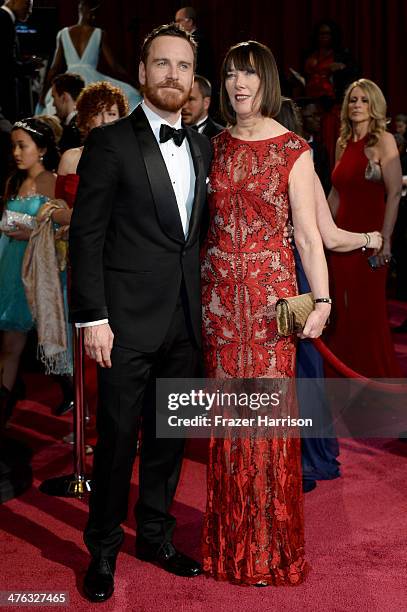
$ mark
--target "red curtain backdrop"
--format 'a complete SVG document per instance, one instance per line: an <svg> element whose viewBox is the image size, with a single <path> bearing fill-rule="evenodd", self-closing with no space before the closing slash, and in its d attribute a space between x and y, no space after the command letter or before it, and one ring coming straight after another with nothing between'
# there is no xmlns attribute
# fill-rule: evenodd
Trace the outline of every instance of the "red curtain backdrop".
<svg viewBox="0 0 407 612"><path fill-rule="evenodd" d="M290 66L301 71L301 58L308 45L313 25L321 19L329 18L335 20L342 28L344 45L350 49L362 71L363 76L374 80L384 91L389 107L389 113L407 112L407 65L406 54L407 32L407 0L278 0L245 0L227 1L215 0L186 0L185 4L171 0L149 0L145 2L134 0L101 0L100 25L107 31L111 46L116 56L130 72L137 71L139 45L145 34L158 25L172 20L176 10L182 6L192 4L198 12L200 28L204 30L212 46L218 75L222 57L229 46L241 40L256 39L268 45L273 50L281 71L285 72ZM75 23L77 2L73 0L37 0L35 6L57 6L61 27Z"/></svg>

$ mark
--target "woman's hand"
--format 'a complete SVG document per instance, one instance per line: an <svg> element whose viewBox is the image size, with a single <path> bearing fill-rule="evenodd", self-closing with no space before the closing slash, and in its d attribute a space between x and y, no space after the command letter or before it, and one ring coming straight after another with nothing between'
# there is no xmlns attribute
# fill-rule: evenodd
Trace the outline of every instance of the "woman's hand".
<svg viewBox="0 0 407 612"><path fill-rule="evenodd" d="M383 242L382 247L377 255L378 257L378 261L380 265L386 265L390 263L392 257L391 248L391 243L390 238L387 238L383 237Z"/></svg>
<svg viewBox="0 0 407 612"><path fill-rule="evenodd" d="M290 243L293 241L294 235L294 228L290 221L288 221L286 226L284 227L283 234L283 235L286 240L287 238Z"/></svg>
<svg viewBox="0 0 407 612"><path fill-rule="evenodd" d="M315 305L314 310L310 314L303 329L302 333L298 333L298 337L302 339L313 338L318 338L322 333L328 319L331 309L331 305L326 303L319 303Z"/></svg>
<svg viewBox="0 0 407 612"><path fill-rule="evenodd" d="M18 223L14 223L16 229L5 231L4 232L5 235L16 240L25 241L23 240L28 241L30 238L32 231L33 230L26 227L26 226Z"/></svg>
<svg viewBox="0 0 407 612"><path fill-rule="evenodd" d="M383 237L381 233L377 231L373 231L375 232L368 232L369 238L370 236L369 248L373 249L377 252L380 251L383 245L383 241L384 241Z"/></svg>

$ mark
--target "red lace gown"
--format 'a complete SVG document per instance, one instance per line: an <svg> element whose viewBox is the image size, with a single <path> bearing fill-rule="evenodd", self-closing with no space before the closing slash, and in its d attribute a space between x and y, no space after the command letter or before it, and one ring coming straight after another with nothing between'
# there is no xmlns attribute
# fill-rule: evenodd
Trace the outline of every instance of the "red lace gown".
<svg viewBox="0 0 407 612"><path fill-rule="evenodd" d="M85 356L85 393L89 411L92 418L96 414L97 394L97 373L96 362ZM62 199L67 203L70 208L73 208L79 183L79 175L75 174L69 174L65 175L58 175L57 178L55 192L55 197ZM87 434L87 441L91 443L91 436L88 429Z"/></svg>
<svg viewBox="0 0 407 612"><path fill-rule="evenodd" d="M289 215L288 180L292 165L309 146L291 132L266 140L250 142L234 138L225 130L213 140L214 156L209 185L210 223L207 238L202 251L202 287L204 355L207 376L214 378L285 378L294 376L295 360L295 343L293 338L282 338L277 335L275 317L275 304L278 298L295 295L297 291L293 251L282 235ZM298 584L302 581L306 568L304 556L303 505L299 439L259 439L226 436L224 440L211 438L209 451L207 508L204 521L203 542L204 570L216 579L243 584L266 583L276 585Z"/></svg>
<svg viewBox="0 0 407 612"><path fill-rule="evenodd" d="M367 259L373 252L357 250L347 253L329 253L329 267L333 306L333 316L329 329L328 342L331 349L342 361L358 372L366 376L380 378L402 377L402 373L397 362L391 338L386 305L386 282L388 270L386 266L374 270L370 268ZM332 175L332 182L338 192L340 203L335 221L338 227L355 232L367 232L381 229L385 211L385 190L383 182L373 182L365 179L365 171L368 161L364 152L366 138L354 142L350 140Z"/></svg>

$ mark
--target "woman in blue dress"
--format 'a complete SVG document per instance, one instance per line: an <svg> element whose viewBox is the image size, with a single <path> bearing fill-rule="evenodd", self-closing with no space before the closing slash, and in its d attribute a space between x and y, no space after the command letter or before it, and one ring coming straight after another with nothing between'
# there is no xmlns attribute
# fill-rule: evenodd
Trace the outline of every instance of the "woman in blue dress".
<svg viewBox="0 0 407 612"><path fill-rule="evenodd" d="M304 393L304 386L298 385L298 400L301 417L323 421L328 437L312 438L302 438L301 445L303 480L303 488L306 493L315 488L317 480L330 480L340 476L339 462L337 458L339 454L339 447L334 431L327 399L318 381L324 378L324 369L323 360L311 340L300 340L297 347L297 379L315 379L315 385L308 383ZM318 227L325 247L330 250L344 252L366 247L379 250L382 245L382 237L379 232L359 233L342 230L335 225L319 179L315 173L315 193L317 220ZM275 119L290 130L301 135L301 117L298 109L293 100L284 97L280 113ZM310 287L306 278L299 254L293 243L296 266L297 280L299 294L310 292ZM333 312L336 307L333 303Z"/></svg>
<svg viewBox="0 0 407 612"><path fill-rule="evenodd" d="M107 44L105 32L94 26L96 15L100 2L96 0L80 0L78 4L79 19L76 25L64 28L58 32L54 59L44 83L42 94L35 114L45 113L50 114L55 114L50 88L54 77L64 72L76 73L83 77L86 85L101 81L107 81L121 89L127 97L131 111L139 104L142 98L138 90L125 81L129 80L127 73L115 60ZM106 67L109 73L107 75L99 71L99 67ZM121 81L110 75L119 76Z"/></svg>
<svg viewBox="0 0 407 612"><path fill-rule="evenodd" d="M2 370L0 376L0 400L2 422L7 418L6 410L10 410L13 389L16 381L20 358L26 342L27 334L35 325L27 301L21 275L22 264L31 231L24 225L14 223L12 231L3 231L0 240L0 332L1 330L0 361ZM58 164L59 156L52 129L42 120L30 118L18 122L14 125L11 133L12 147L15 168L7 183L4 199L6 209L35 217L42 205L54 196L56 176L54 172Z"/></svg>

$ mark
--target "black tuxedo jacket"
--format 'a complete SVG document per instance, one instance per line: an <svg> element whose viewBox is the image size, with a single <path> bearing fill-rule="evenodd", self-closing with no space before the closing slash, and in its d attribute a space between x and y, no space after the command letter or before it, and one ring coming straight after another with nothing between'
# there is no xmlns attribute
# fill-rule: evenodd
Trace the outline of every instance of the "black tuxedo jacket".
<svg viewBox="0 0 407 612"><path fill-rule="evenodd" d="M59 142L59 147L61 154L67 150L72 148L76 148L81 146L81 135L78 127L76 121L76 116L74 116L67 125L63 125L63 132L61 138Z"/></svg>
<svg viewBox="0 0 407 612"><path fill-rule="evenodd" d="M187 137L192 155L196 178L194 200L187 241L185 240L174 191L160 150L143 110L139 106L130 116L112 124L93 129L86 143L78 168L80 180L70 228L71 290L71 321L86 322L108 318L118 345L144 352L155 351L165 338L180 292L181 282L184 281L194 335L199 345L201 334L201 313L199 247L199 229L202 213L206 203L206 181L211 155L210 142L192 129L187 129Z"/></svg>
<svg viewBox="0 0 407 612"><path fill-rule="evenodd" d="M0 10L0 73L1 77L0 98L0 105L6 118L12 122L16 120L18 103L17 78L21 71L21 67L19 61L18 43L14 24L10 15L5 10Z"/></svg>
<svg viewBox="0 0 407 612"><path fill-rule="evenodd" d="M210 117L208 117L206 124L204 128L201 133L205 135L209 140L213 137L217 135L225 129L223 126L217 123Z"/></svg>
<svg viewBox="0 0 407 612"><path fill-rule="evenodd" d="M321 143L313 139L310 145L313 150L313 159L315 170L320 180L324 190L326 197L329 193L331 188L331 173L329 155L327 150L325 146Z"/></svg>

